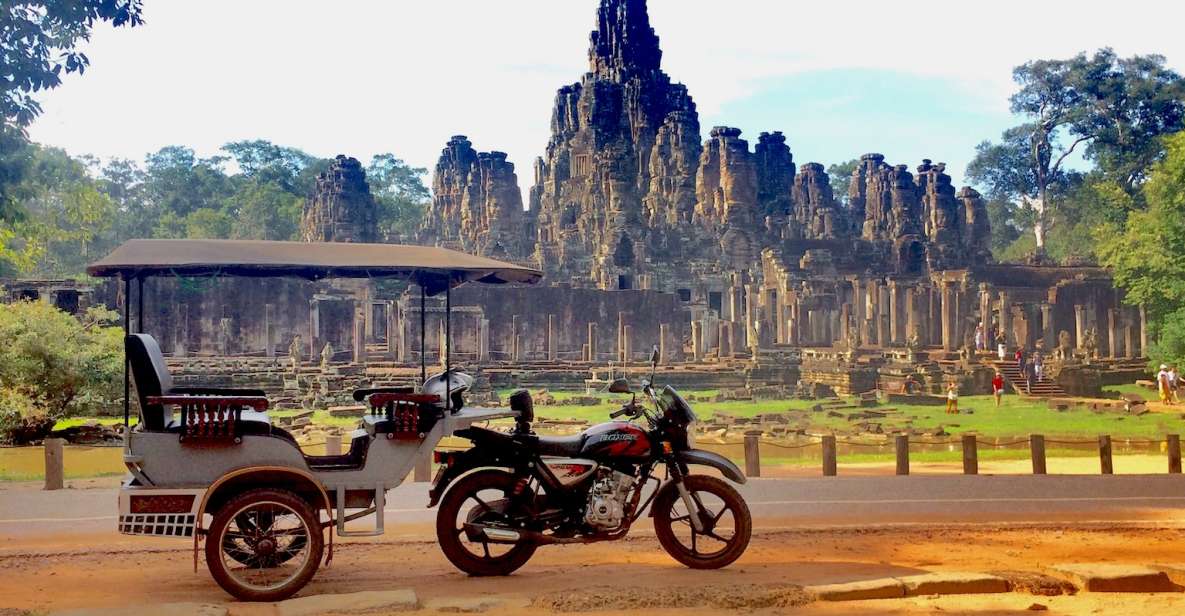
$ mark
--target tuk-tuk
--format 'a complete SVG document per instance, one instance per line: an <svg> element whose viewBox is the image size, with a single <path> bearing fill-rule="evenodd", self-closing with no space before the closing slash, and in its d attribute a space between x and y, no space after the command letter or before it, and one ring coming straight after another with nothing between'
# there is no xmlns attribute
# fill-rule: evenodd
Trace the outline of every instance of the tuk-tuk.
<svg viewBox="0 0 1185 616"><path fill-rule="evenodd" d="M125 426L129 420L133 383L140 416L135 428L125 431L124 461L129 472L120 489L118 528L123 534L193 538L195 566L203 537L207 565L216 582L231 595L247 601L278 601L292 596L311 580L321 563L332 560L332 537L382 535L385 493L400 484L420 458L430 455L440 439L476 422L517 415L509 408L465 408L463 394L473 379L451 368L451 289L464 284L535 284L543 278L539 270L435 247L377 244L215 240L130 240L86 270L94 277L119 277L123 282L122 305L126 335ZM149 277L260 277L404 279L420 290L420 376L418 386L354 390L353 397L370 409L350 436L349 450L340 455L307 455L289 432L272 422L268 415L269 401L262 390L175 386L157 341L143 331L143 282ZM428 378L424 348L424 301L443 292L445 299L444 372ZM374 529L347 530L346 523L374 514ZM137 288L134 316L132 310L133 282Z"/></svg>

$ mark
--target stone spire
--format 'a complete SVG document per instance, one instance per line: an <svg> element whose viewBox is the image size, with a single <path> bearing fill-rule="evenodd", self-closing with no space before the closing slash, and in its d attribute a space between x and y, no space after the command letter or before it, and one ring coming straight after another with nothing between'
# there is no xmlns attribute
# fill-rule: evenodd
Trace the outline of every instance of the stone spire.
<svg viewBox="0 0 1185 616"><path fill-rule="evenodd" d="M659 70L662 56L657 35L650 25L645 0L602 0L598 13L597 29L590 34L590 70L598 76L620 82L635 74Z"/></svg>
<svg viewBox="0 0 1185 616"><path fill-rule="evenodd" d="M377 241L376 204L366 181L365 172L357 159L339 154L327 170L317 176L312 194L305 204L301 222L301 235L305 242L356 242L367 243Z"/></svg>
<svg viewBox="0 0 1185 616"><path fill-rule="evenodd" d="M525 258L531 238L524 232L524 212L515 168L503 152L477 152L465 136L457 135L450 139L443 150L435 168L433 178L433 201L421 226L420 241L456 248L486 256L517 259Z"/></svg>

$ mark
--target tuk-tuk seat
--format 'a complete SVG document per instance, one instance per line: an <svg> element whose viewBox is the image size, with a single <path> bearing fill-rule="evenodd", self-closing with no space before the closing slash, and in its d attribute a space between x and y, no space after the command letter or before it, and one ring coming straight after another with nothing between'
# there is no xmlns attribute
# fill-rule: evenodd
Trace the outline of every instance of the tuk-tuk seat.
<svg viewBox="0 0 1185 616"><path fill-rule="evenodd" d="M206 387L175 387L163 356L155 339L147 334L138 333L125 336L125 350L130 371L142 412L142 430L150 432L183 432L185 428L171 410L174 405L216 405L220 400L234 408L236 413L235 430L237 434L272 434L274 429L266 412L267 401L262 390Z"/></svg>

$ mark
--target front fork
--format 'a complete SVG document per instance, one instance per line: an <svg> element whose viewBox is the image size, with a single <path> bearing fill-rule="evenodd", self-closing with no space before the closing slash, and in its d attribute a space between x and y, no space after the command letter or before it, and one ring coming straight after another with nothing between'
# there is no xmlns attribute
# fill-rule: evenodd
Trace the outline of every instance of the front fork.
<svg viewBox="0 0 1185 616"><path fill-rule="evenodd" d="M704 518L706 510L699 498L698 494L692 494L686 487L684 478L688 473L687 466L677 462L673 461L668 463L668 473L676 488L688 512L688 516L693 529L698 533L705 533L711 531Z"/></svg>

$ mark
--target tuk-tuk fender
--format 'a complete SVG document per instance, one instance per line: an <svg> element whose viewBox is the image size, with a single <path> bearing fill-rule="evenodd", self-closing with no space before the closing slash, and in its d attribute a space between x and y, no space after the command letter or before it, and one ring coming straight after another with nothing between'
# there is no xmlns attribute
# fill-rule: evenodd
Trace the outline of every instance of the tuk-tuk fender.
<svg viewBox="0 0 1185 616"><path fill-rule="evenodd" d="M684 464L708 466L716 469L722 473L724 477L738 484L745 484L747 480L743 473L736 465L726 458L713 452L693 449L676 453L676 459Z"/></svg>
<svg viewBox="0 0 1185 616"><path fill-rule="evenodd" d="M203 513L216 513L206 509L214 504L218 505L246 489L283 487L306 496L319 496L320 505L325 507L332 520L333 509L327 491L309 472L291 467L279 466L254 466L234 470L224 475L212 484L203 497L199 507L194 536L194 560L195 572L198 567L199 538L203 533ZM332 561L333 553L332 530L329 531L327 565Z"/></svg>

